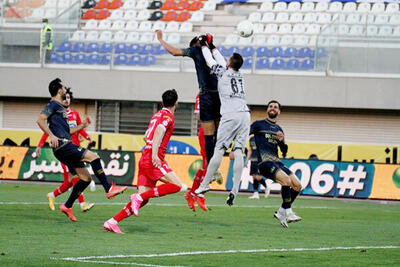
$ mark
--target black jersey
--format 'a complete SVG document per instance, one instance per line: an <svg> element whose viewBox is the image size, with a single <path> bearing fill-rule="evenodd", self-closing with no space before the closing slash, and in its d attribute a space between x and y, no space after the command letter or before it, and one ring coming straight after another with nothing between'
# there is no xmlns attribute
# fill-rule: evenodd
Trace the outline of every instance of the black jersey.
<svg viewBox="0 0 400 267"><path fill-rule="evenodd" d="M59 102L52 100L45 106L45 108L40 112L47 116L47 120L48 126L51 131L56 137L60 138L71 139L70 130L70 128L68 122L68 117L64 107Z"/></svg>

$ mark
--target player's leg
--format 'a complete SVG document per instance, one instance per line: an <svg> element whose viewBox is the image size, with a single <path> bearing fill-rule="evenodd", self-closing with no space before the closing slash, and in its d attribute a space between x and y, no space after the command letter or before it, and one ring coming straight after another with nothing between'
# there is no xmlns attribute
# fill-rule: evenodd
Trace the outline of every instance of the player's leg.
<svg viewBox="0 0 400 267"><path fill-rule="evenodd" d="M92 152L89 150L85 150L84 155L83 153L82 161L87 162L90 164L95 175L98 178L106 192L106 197L110 199L111 199L117 195L122 193L127 190L127 186L119 187L118 187L114 184L110 185L101 164L100 157L96 154Z"/></svg>
<svg viewBox="0 0 400 267"><path fill-rule="evenodd" d="M215 136L216 128L215 121L219 119L220 115L215 113L216 107L215 108L216 97L219 102L219 97L218 92L214 93L207 92L200 94L199 102L200 106L200 117L201 125L204 131L205 149L208 164L210 162L214 152L215 144ZM218 111L219 113L219 108Z"/></svg>
<svg viewBox="0 0 400 267"><path fill-rule="evenodd" d="M301 183L300 181L295 174L290 172L289 176L291 183L291 205L299 194L302 188L301 187ZM288 223L292 222L296 222L301 220L302 218L294 213L291 207L288 211L288 216L287 221Z"/></svg>
<svg viewBox="0 0 400 267"><path fill-rule="evenodd" d="M55 210L54 203L57 196L67 191L72 185L72 184L69 179L69 174L68 169L62 162L61 164L63 171L63 183L57 188L54 191L47 194L48 203L49 207L51 210Z"/></svg>
<svg viewBox="0 0 400 267"><path fill-rule="evenodd" d="M94 205L94 203L90 203L85 201L84 194L83 192L79 195L78 200L78 201L80 205L81 210L84 212L89 211ZM79 177L76 173L72 180L73 187L80 179Z"/></svg>
<svg viewBox="0 0 400 267"><path fill-rule="evenodd" d="M259 181L256 176L257 175L252 175L253 181L253 195L248 198L251 199L259 199L259 191L258 193L259 187Z"/></svg>

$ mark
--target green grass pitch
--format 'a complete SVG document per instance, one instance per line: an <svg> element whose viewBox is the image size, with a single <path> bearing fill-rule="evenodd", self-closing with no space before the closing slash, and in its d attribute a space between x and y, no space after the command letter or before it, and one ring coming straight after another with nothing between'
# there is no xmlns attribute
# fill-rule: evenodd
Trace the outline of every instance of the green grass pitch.
<svg viewBox="0 0 400 267"><path fill-rule="evenodd" d="M300 222L290 224L288 229L283 228L273 216L274 211L279 207L281 200L279 196L250 200L247 195L240 195L232 208L225 205L226 194L214 193L207 194L210 211L206 212L199 209L194 213L188 208L181 192L171 196L151 200L149 205L140 210L139 217L131 217L121 222L120 226L125 235L117 235L103 230L103 222L119 211L129 200L129 195L136 191L132 189L112 200L106 199L103 189L98 187L95 192L85 191L85 196L88 201L96 203L93 209L86 213L80 211L78 204L73 207L78 222L72 223L58 209L59 204L64 202L69 194L68 192L57 198L56 211L49 211L45 195L56 188L58 184L23 184L0 182L0 266L109 266L113 265L150 266L384 266L400 266L400 203L389 203L374 201L355 201L336 199L298 198L293 209L304 219Z"/></svg>

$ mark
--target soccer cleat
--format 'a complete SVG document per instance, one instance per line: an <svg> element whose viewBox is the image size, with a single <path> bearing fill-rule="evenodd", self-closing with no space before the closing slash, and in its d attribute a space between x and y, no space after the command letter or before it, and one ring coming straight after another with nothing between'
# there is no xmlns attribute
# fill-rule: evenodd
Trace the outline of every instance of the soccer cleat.
<svg viewBox="0 0 400 267"><path fill-rule="evenodd" d="M205 211L208 211L208 209L206 205L206 198L204 196L200 197L202 196L197 196L196 199L196 201L199 207Z"/></svg>
<svg viewBox="0 0 400 267"><path fill-rule="evenodd" d="M112 184L111 188L110 189L106 194L106 197L109 199L113 199L115 196L124 192L127 190L127 186L119 187L115 185L117 184Z"/></svg>
<svg viewBox="0 0 400 267"><path fill-rule="evenodd" d="M186 192L185 191L184 198L185 198L190 209L194 212L195 212L195 196L192 195L190 191Z"/></svg>
<svg viewBox="0 0 400 267"><path fill-rule="evenodd" d="M274 217L279 220L281 225L286 228L288 228L288 225L286 219L286 214L283 214L278 211L277 210L274 214Z"/></svg>
<svg viewBox="0 0 400 267"><path fill-rule="evenodd" d="M138 198L138 194L132 194L130 198L131 200L131 207L133 212L135 216L138 216L139 211L141 204L143 201L144 200L139 200Z"/></svg>
<svg viewBox="0 0 400 267"><path fill-rule="evenodd" d="M81 208L82 212L85 212L90 210L94 205L94 203L86 203L82 205Z"/></svg>
<svg viewBox="0 0 400 267"><path fill-rule="evenodd" d="M297 222L301 220L303 219L301 217L296 215L294 212L291 212L287 214L287 218L286 219L287 223L296 222Z"/></svg>
<svg viewBox="0 0 400 267"><path fill-rule="evenodd" d="M54 211L55 209L54 202L55 204L55 199L50 192L49 194L48 192L47 197L48 201L48 205L50 209L50 210Z"/></svg>
<svg viewBox="0 0 400 267"><path fill-rule="evenodd" d="M210 185L202 186L202 183L195 191L195 193L196 195L201 194L207 192L211 190L209 186Z"/></svg>
<svg viewBox="0 0 400 267"><path fill-rule="evenodd" d="M266 198L268 198L268 197L270 194L270 188L267 184L267 188L266 186L264 196Z"/></svg>
<svg viewBox="0 0 400 267"><path fill-rule="evenodd" d="M124 234L120 229L118 225L119 224L114 224L110 223L107 221L105 221L103 226L106 231L107 229L107 231L119 234Z"/></svg>
<svg viewBox="0 0 400 267"><path fill-rule="evenodd" d="M235 196L234 194L230 192L226 200L226 204L230 206L232 206L234 202Z"/></svg>
<svg viewBox="0 0 400 267"><path fill-rule="evenodd" d="M249 199L259 199L259 193L256 191L255 191L252 196L249 197Z"/></svg>
<svg viewBox="0 0 400 267"><path fill-rule="evenodd" d="M73 213L73 212L72 208L67 208L63 203L60 207L60 211L64 213L71 221L76 222L77 220Z"/></svg>

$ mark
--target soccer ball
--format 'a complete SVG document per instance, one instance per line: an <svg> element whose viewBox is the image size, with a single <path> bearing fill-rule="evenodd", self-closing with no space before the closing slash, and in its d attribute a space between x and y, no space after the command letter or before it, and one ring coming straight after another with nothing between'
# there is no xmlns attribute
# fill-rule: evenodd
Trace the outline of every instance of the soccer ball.
<svg viewBox="0 0 400 267"><path fill-rule="evenodd" d="M246 37L244 38L250 37L253 33L253 23L248 20L243 20L245 21L241 21L237 26L237 28L238 34L242 37Z"/></svg>

